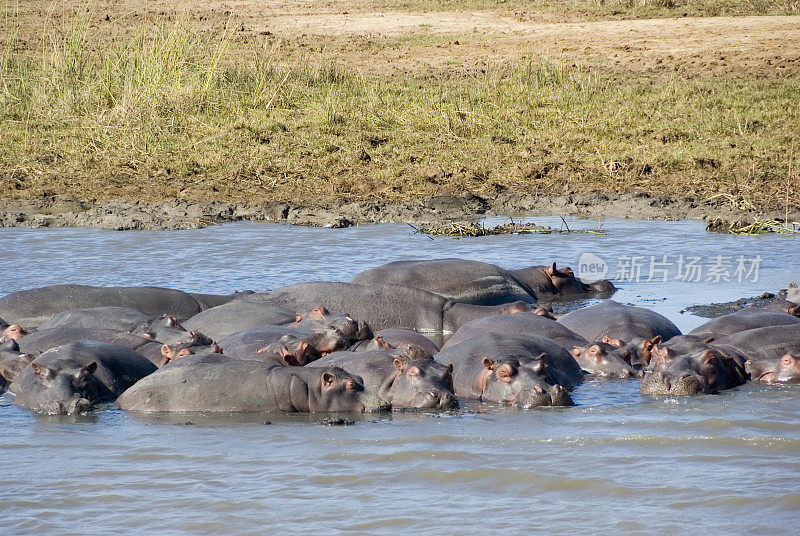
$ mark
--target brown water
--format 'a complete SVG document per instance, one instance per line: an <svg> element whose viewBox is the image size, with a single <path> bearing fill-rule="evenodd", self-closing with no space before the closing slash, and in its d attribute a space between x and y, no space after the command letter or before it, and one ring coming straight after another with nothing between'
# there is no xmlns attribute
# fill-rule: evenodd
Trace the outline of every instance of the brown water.
<svg viewBox="0 0 800 536"><path fill-rule="evenodd" d="M323 533L328 534L486 534L527 532L595 534L795 534L800 510L800 388L747 385L721 394L684 399L642 397L635 381L583 383L573 394L577 407L520 411L471 402L451 413L401 413L344 417L354 422L343 427L326 424L327 415L263 415L208 419L200 416L132 417L114 408L81 417L37 417L12 405L10 394L0 396L0 450L5 461L0 481L0 534L108 534L112 533L207 534ZM398 224L335 230L238 223L203 230L123 233L77 229L0 229L6 253L0 259L0 294L53 283L163 285L201 292L227 292L249 288L259 290L312 279L348 279L360 270L400 258L464 257L491 261L510 268L556 260L573 265L582 252L596 252L610 262L624 254L763 256L758 282L625 282L615 299L658 309L686 331L704 320L678 312L688 305L727 300L780 288L793 276L799 280L800 240L782 237L737 237L705 234L698 222L605 222L606 236L578 235L512 236L457 240L425 238ZM595 223L570 220L570 226L596 227Z"/></svg>

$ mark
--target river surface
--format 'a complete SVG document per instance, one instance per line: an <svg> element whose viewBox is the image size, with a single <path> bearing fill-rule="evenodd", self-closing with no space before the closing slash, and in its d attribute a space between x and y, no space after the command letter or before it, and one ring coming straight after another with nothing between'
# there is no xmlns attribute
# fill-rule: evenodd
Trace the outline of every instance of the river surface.
<svg viewBox="0 0 800 536"><path fill-rule="evenodd" d="M345 417L346 426L333 425L327 415L263 415L208 418L200 416L135 417L114 408L77 418L37 416L14 406L8 392L0 397L0 534L396 534L520 534L530 531L552 534L795 534L800 533L800 388L747 385L719 394L689 398L641 397L637 381L589 381L574 390L577 407L520 411L472 402L451 413L412 412ZM705 233L702 222L603 221L604 236L586 233L431 239L404 225L388 224L332 230L243 222L187 231L119 232L83 229L1 229L0 295L27 288L67 282L100 285L162 285L194 292L225 293L243 289L262 290L310 280L348 280L359 271L397 259L457 257L488 261L510 269L555 261L579 269L579 259L590 260L620 287L614 299L659 310L686 332L705 320L681 311L690 305L731 300L785 287L788 280L800 280L800 238L776 236L740 237ZM598 222L567 219L571 229L598 229ZM536 218L535 223L562 226L561 219Z"/></svg>

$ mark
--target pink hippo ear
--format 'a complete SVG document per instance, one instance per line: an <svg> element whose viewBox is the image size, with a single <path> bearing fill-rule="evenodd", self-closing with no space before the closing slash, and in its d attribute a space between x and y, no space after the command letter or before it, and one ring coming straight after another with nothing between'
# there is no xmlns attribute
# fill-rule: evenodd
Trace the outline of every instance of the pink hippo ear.
<svg viewBox="0 0 800 536"><path fill-rule="evenodd" d="M587 352L587 357L593 361L600 362L601 358L605 353L599 345L595 344L595 345L590 346Z"/></svg>
<svg viewBox="0 0 800 536"><path fill-rule="evenodd" d="M298 323L302 321L304 317L301 313L296 313L296 315L295 322Z"/></svg>
<svg viewBox="0 0 800 536"><path fill-rule="evenodd" d="M605 336L601 341L611 346L618 348L622 348L624 345L623 341L622 341L618 338L612 338L608 336Z"/></svg>
<svg viewBox="0 0 800 536"><path fill-rule="evenodd" d="M404 366L403 362L399 359L394 359L393 364L396 369L396 370L401 371L404 369Z"/></svg>
<svg viewBox="0 0 800 536"><path fill-rule="evenodd" d="M546 269L546 273L551 276L555 275L557 271L556 262L553 262L551 266Z"/></svg>
<svg viewBox="0 0 800 536"><path fill-rule="evenodd" d="M496 363L495 361L488 358L489 357L484 357L482 362L484 367L489 370L494 370Z"/></svg>
<svg viewBox="0 0 800 536"><path fill-rule="evenodd" d="M788 353L781 357L780 368L798 368L798 363L796 358Z"/></svg>
<svg viewBox="0 0 800 536"><path fill-rule="evenodd" d="M575 358L580 357L584 350L584 347L574 346L572 347L571 353Z"/></svg>
<svg viewBox="0 0 800 536"><path fill-rule="evenodd" d="M173 353L172 349L167 345L165 343L161 348L161 356L171 358Z"/></svg>

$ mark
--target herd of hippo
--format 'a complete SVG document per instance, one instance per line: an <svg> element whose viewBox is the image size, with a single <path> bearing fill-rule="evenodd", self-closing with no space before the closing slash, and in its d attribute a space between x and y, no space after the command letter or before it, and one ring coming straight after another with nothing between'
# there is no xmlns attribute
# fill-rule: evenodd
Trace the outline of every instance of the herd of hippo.
<svg viewBox="0 0 800 536"><path fill-rule="evenodd" d="M749 380L768 383L800 383L800 289L790 289L787 299L777 299L768 307L750 307L713 319L685 335L667 318L646 308L623 305L608 299L554 318L550 302L609 297L616 290L609 280L586 284L555 264L510 271L478 260L442 259L393 262L358 274L351 282L308 282L259 293L245 292L228 295L193 294L160 287L102 287L59 285L21 291L0 298L0 392L8 388L16 404L38 413L73 414L93 410L98 404L113 403L131 412L359 412L406 408L455 409L464 398L524 407L572 405L570 391L587 377L641 379L640 393L651 395L693 395L731 389Z"/></svg>

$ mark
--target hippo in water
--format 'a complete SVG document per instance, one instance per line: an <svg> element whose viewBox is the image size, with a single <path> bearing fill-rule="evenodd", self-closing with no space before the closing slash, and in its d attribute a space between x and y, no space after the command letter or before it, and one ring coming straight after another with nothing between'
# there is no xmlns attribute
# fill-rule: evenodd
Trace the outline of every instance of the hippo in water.
<svg viewBox="0 0 800 536"><path fill-rule="evenodd" d="M777 359L771 359L749 360L745 363L745 368L751 379L755 382L774 384L800 384L800 353L795 355L788 353Z"/></svg>
<svg viewBox="0 0 800 536"><path fill-rule="evenodd" d="M790 326L800 324L800 318L790 315L778 310L755 307L745 307L735 312L715 318L692 330L689 334L702 338L714 337L716 339L739 332L759 328L775 326Z"/></svg>
<svg viewBox="0 0 800 536"><path fill-rule="evenodd" d="M356 321L347 314L340 314L332 313L322 306L317 306L307 313L303 314L299 313L296 316L296 321L288 326L309 329L313 331L319 331L327 329L335 329L347 338L348 342L351 344L355 342L372 338L373 334L368 324L362 321Z"/></svg>
<svg viewBox="0 0 800 536"><path fill-rule="evenodd" d="M744 356L732 348L714 345L710 340L701 340L693 336L679 336L673 338L665 344L653 348L650 369L644 375L640 388L641 394L689 396L706 393L714 393L741 385L747 380Z"/></svg>
<svg viewBox="0 0 800 536"><path fill-rule="evenodd" d="M121 393L140 379L155 371L156 366L136 352L125 347L94 341L82 341L68 344L51 349L39 356L23 370L9 388L15 396L14 403L38 413L57 414L75 414L91 410L97 404L114 401Z"/></svg>
<svg viewBox="0 0 800 536"><path fill-rule="evenodd" d="M123 307L133 309L153 318L166 314L185 320L204 310L242 296L243 294L220 295L192 294L177 290L158 287L101 287L81 285L55 285L16 292L0 298L0 315L27 329L34 329L49 320L54 314L74 309L110 306Z"/></svg>
<svg viewBox="0 0 800 536"><path fill-rule="evenodd" d="M360 273L350 282L359 284L380 285L390 284L410 287L439 294L454 302L481 305L494 305L517 301L532 302L557 296L563 297L613 292L613 285L607 281L590 285L577 281L569 268L557 269L555 263L550 266L535 266L519 270L509 271L494 265L478 261L451 258L434 260L406 260L392 262Z"/></svg>
<svg viewBox="0 0 800 536"><path fill-rule="evenodd" d="M260 354L264 353L271 344L278 342L286 335L291 335L305 342L315 350L316 354L323 355L336 351L348 349L349 345L347 338L335 329L324 329L320 331L315 331L308 329L283 326L263 326L228 335L217 342L225 355L241 359L254 359L261 360Z"/></svg>
<svg viewBox="0 0 800 536"><path fill-rule="evenodd" d="M240 298L218 306L203 311L181 323L186 329L201 332L216 340L223 338L234 333L268 325L286 326L296 321L296 312L292 309L254 303L244 298Z"/></svg>
<svg viewBox="0 0 800 536"><path fill-rule="evenodd" d="M365 387L378 393L381 398L391 404L393 409L413 408L418 409L454 409L459 406L453 390L452 365L443 365L435 361L432 357L414 358L407 358L402 348L395 350L375 350L359 352L335 352L314 363L314 366L337 366L363 378Z"/></svg>
<svg viewBox="0 0 800 536"><path fill-rule="evenodd" d="M514 405L523 408L554 405L571 405L572 401L565 390L582 381L584 374L577 363L564 348L549 340L533 335L521 337L489 333L442 350L434 358L441 363L452 363L455 392L460 397Z"/></svg>
<svg viewBox="0 0 800 536"><path fill-rule="evenodd" d="M127 390L116 401L122 410L145 413L158 412L250 413L273 412L362 412L389 410L389 405L379 399L377 394L365 391L362 379L337 367L282 367L256 361L231 358L220 354L209 353L189 356L175 361L157 371Z"/></svg>
<svg viewBox="0 0 800 536"><path fill-rule="evenodd" d="M574 345L587 345L587 340L554 320L532 312L514 314L504 314L480 318L465 324L459 328L447 342L443 345L443 349L487 333L494 333L514 335L525 334L532 334L547 338L557 343L567 349L571 349Z"/></svg>

